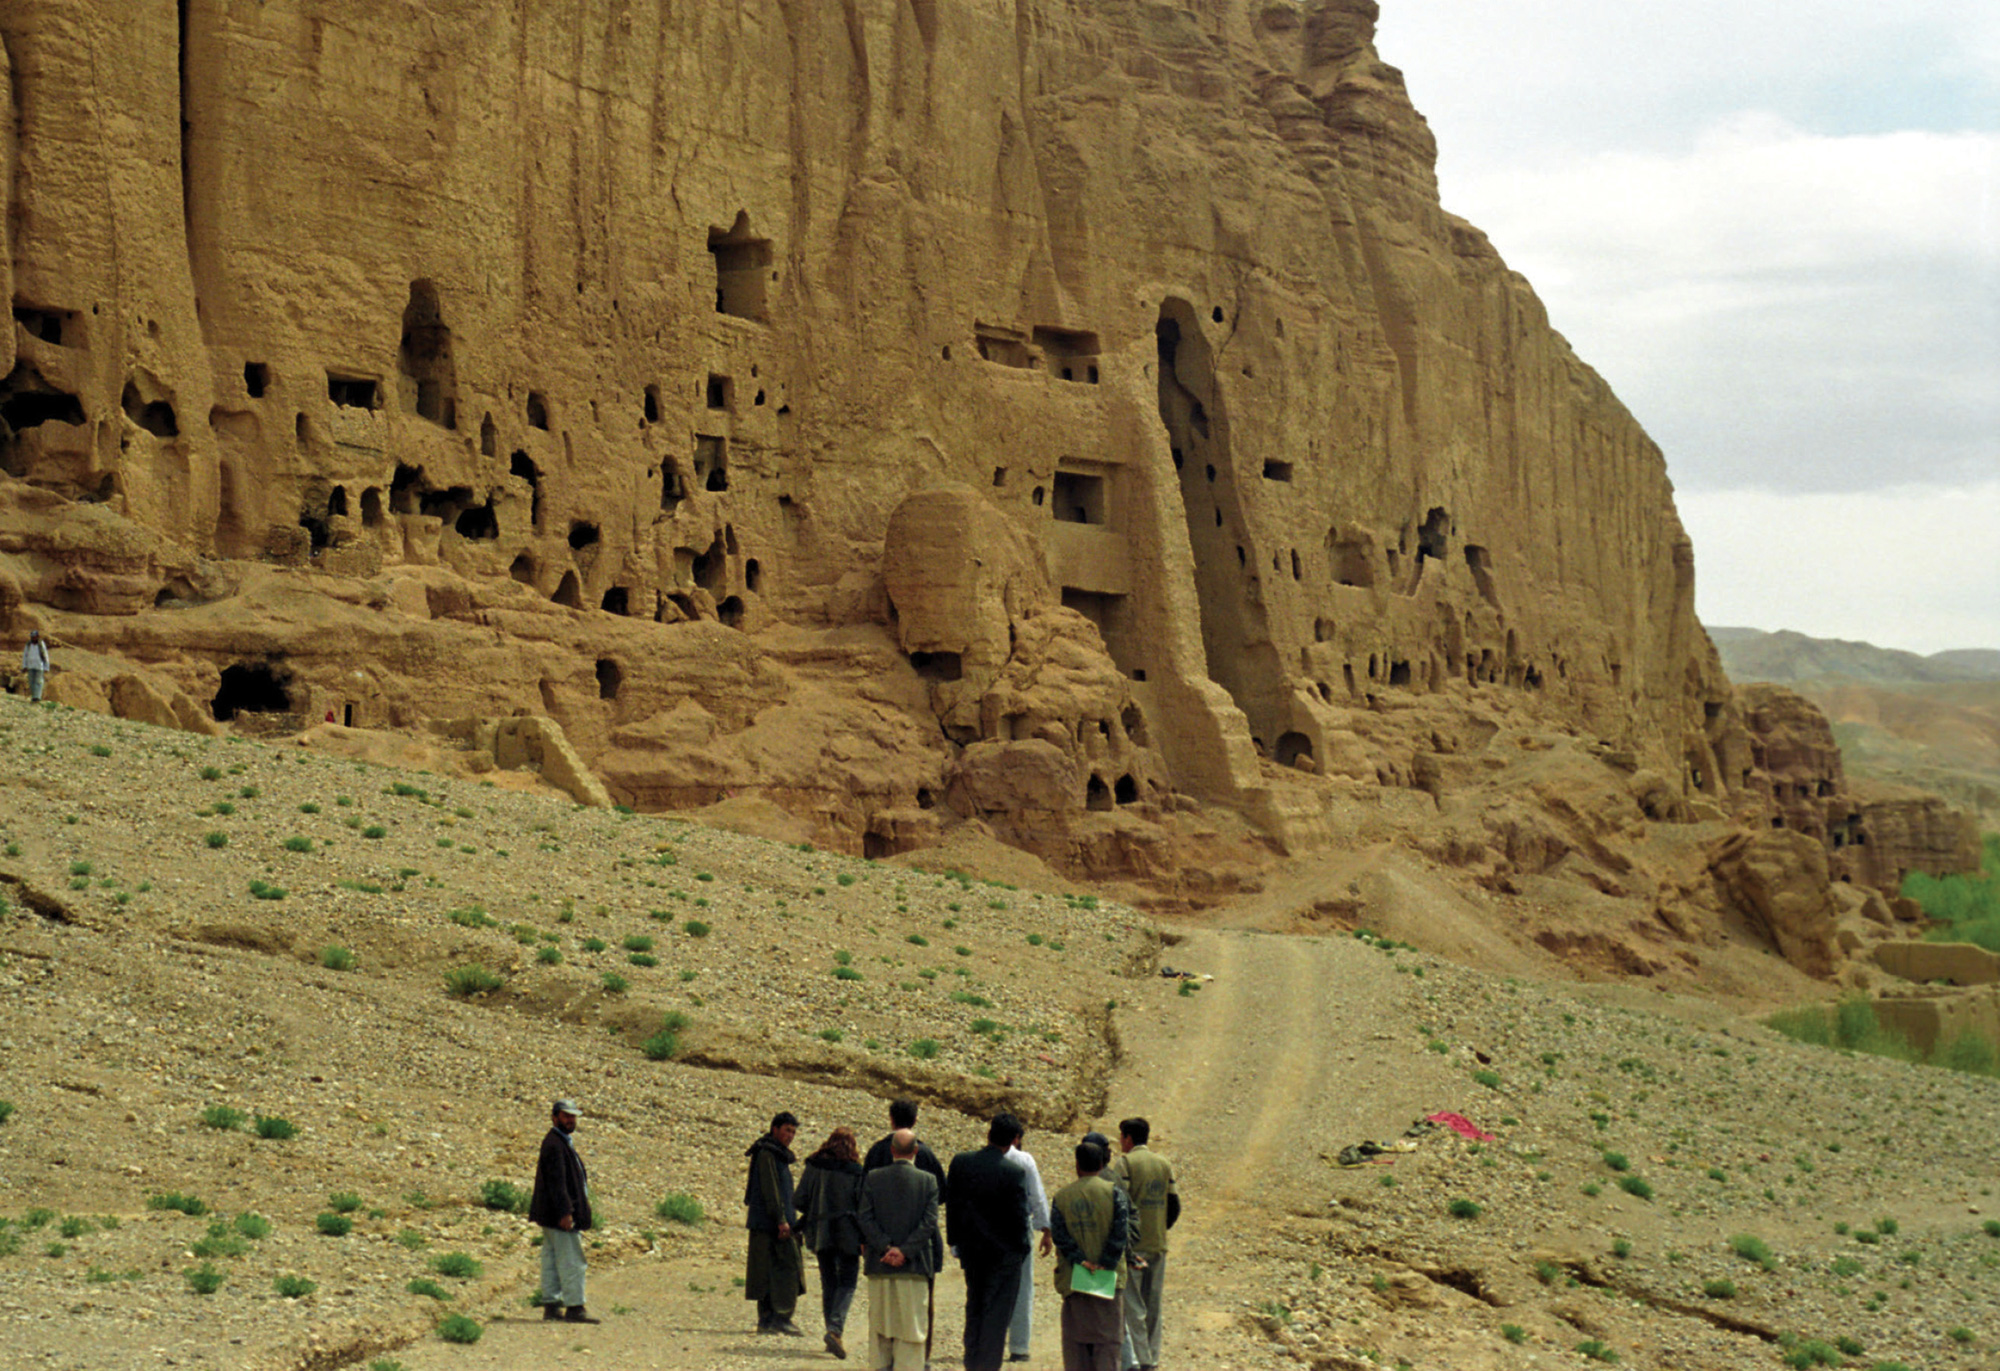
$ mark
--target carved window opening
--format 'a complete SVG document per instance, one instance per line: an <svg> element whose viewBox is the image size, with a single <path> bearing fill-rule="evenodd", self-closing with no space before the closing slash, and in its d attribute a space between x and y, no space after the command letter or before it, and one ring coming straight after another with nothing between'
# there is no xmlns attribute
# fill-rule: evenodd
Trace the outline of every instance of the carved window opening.
<svg viewBox="0 0 2000 1371"><path fill-rule="evenodd" d="M1107 522L1106 493L1107 482L1104 476L1072 471L1058 470L1053 477L1054 515L1058 521L1101 526Z"/></svg>
<svg viewBox="0 0 2000 1371"><path fill-rule="evenodd" d="M539 530L542 523L542 492L538 467L525 451L515 451L510 458L510 474L514 477L523 480L529 485L531 493L531 521L535 529Z"/></svg>
<svg viewBox="0 0 2000 1371"><path fill-rule="evenodd" d="M454 531L463 538L477 540L492 540L498 538L500 530L497 514L490 498L484 504L466 508L456 516L453 522Z"/></svg>
<svg viewBox="0 0 2000 1371"><path fill-rule="evenodd" d="M585 521L574 521L571 526L567 537L568 545L574 550L581 550L597 544L600 540L600 531L596 525Z"/></svg>
<svg viewBox="0 0 2000 1371"><path fill-rule="evenodd" d="M361 499L362 520L364 527L378 527L383 523L384 515L382 492L380 487L371 486L364 489Z"/></svg>
<svg viewBox="0 0 2000 1371"><path fill-rule="evenodd" d="M660 422L661 408L659 388L657 385L647 385L644 390L642 415L645 422L649 424Z"/></svg>
<svg viewBox="0 0 2000 1371"><path fill-rule="evenodd" d="M1044 505L1046 497L1046 492L1044 488L1040 486L1035 486L1031 494L1031 503L1038 508Z"/></svg>
<svg viewBox="0 0 2000 1371"><path fill-rule="evenodd" d="M1263 475L1264 479L1282 483L1292 483L1294 467L1292 463L1280 461L1268 461L1263 464Z"/></svg>
<svg viewBox="0 0 2000 1371"><path fill-rule="evenodd" d="M732 408L733 392L733 383L730 377L718 374L709 374L704 389L705 407L711 410L728 410Z"/></svg>
<svg viewBox="0 0 2000 1371"><path fill-rule="evenodd" d="M598 660L595 665L595 674L598 686L599 699L609 701L615 701L622 685L623 674L622 669L616 661L607 658Z"/></svg>
<svg viewBox="0 0 2000 1371"><path fill-rule="evenodd" d="M762 593L762 570L758 558L747 559L744 565L744 580L746 590L752 593Z"/></svg>
<svg viewBox="0 0 2000 1371"><path fill-rule="evenodd" d="M718 313L762 323L768 320L768 285L777 278L772 268L774 257L771 241L752 234L748 213L740 211L731 229L727 231L711 228L708 235L708 248L714 259L716 271L716 309Z"/></svg>
<svg viewBox="0 0 2000 1371"><path fill-rule="evenodd" d="M327 375L328 399L337 407L360 409L373 411L380 407L379 383L375 379L341 374L329 371Z"/></svg>
<svg viewBox="0 0 2000 1371"><path fill-rule="evenodd" d="M531 391L527 397L526 408L526 420L531 427L546 432L551 428L546 400L540 392Z"/></svg>
<svg viewBox="0 0 2000 1371"><path fill-rule="evenodd" d="M1033 329L1033 341L1051 374L1062 380L1084 384L1096 384L1099 380L1096 359L1101 351L1098 336L1092 333L1045 326Z"/></svg>
<svg viewBox="0 0 2000 1371"><path fill-rule="evenodd" d="M975 323L974 329L976 350L981 359L1014 369L1030 369L1034 363L1034 354L1025 336L1019 331L1004 326Z"/></svg>
<svg viewBox="0 0 2000 1371"><path fill-rule="evenodd" d="M1100 776L1092 774L1087 784L1085 801L1087 810L1098 811L1109 811L1114 808L1112 792Z"/></svg>
<svg viewBox="0 0 2000 1371"><path fill-rule="evenodd" d="M56 346L65 346L66 325L75 319L70 312L43 308L18 303L13 306L13 319L30 338Z"/></svg>
<svg viewBox="0 0 2000 1371"><path fill-rule="evenodd" d="M581 591L579 578L574 570L566 571L551 598L556 603L574 609L581 609Z"/></svg>
<svg viewBox="0 0 2000 1371"><path fill-rule="evenodd" d="M348 515L349 509L347 493L344 486L334 486L329 494L327 512L329 517L344 517Z"/></svg>
<svg viewBox="0 0 2000 1371"><path fill-rule="evenodd" d="M451 332L444 322L438 290L433 281L419 280L411 284L403 319L399 354L400 370L413 394L406 391L407 402L418 416L448 429L456 429L456 387Z"/></svg>
<svg viewBox="0 0 2000 1371"><path fill-rule="evenodd" d="M264 397L270 385L270 370L267 364L255 362L246 362L243 375L246 393L250 399L260 399Z"/></svg>
<svg viewBox="0 0 2000 1371"><path fill-rule="evenodd" d="M739 629L743 627L746 609L744 602L739 596L730 595L717 604L717 619L728 627Z"/></svg>
<svg viewBox="0 0 2000 1371"><path fill-rule="evenodd" d="M146 400L136 381L127 381L121 396L121 407L131 421L146 432L158 438L173 438L179 435L177 416L172 404L163 399Z"/></svg>
<svg viewBox="0 0 2000 1371"><path fill-rule="evenodd" d="M720 492L728 490L727 463L727 442L723 437L711 435L697 435L695 440L694 463L696 484L706 491Z"/></svg>
<svg viewBox="0 0 2000 1371"><path fill-rule="evenodd" d="M910 665L923 680L939 683L955 681L962 679L962 655L955 652L943 652L918 651L909 655Z"/></svg>
<svg viewBox="0 0 2000 1371"><path fill-rule="evenodd" d="M727 561L722 540L718 535L712 542L708 549L694 558L690 570L695 584L719 599L726 588L727 574Z"/></svg>
<svg viewBox="0 0 2000 1371"><path fill-rule="evenodd" d="M629 590L622 586L608 588L601 600L601 607L604 612L627 617L630 612L630 599Z"/></svg>
<svg viewBox="0 0 2000 1371"><path fill-rule="evenodd" d="M535 560L529 553L523 552L516 557L510 566L509 575L515 581L525 585L531 586L535 583L537 570Z"/></svg>

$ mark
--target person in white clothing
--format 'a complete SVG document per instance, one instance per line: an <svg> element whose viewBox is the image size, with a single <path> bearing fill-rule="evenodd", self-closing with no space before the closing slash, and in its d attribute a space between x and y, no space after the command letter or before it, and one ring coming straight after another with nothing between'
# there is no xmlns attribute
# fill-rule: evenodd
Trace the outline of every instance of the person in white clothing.
<svg viewBox="0 0 2000 1371"><path fill-rule="evenodd" d="M39 630L32 630L22 656L22 668L27 677L31 702L39 702L42 698L46 676L51 667L47 645Z"/></svg>
<svg viewBox="0 0 2000 1371"><path fill-rule="evenodd" d="M1031 1228L1040 1234L1039 1253L1045 1257L1053 1248L1049 1203L1036 1160L1022 1149L1022 1137L1016 1136L1005 1158L1024 1172L1028 1191ZM1022 1264L1020 1285L1009 1330L1009 1361L1026 1363L1030 1360L1034 1282L1034 1268L1032 1260Z"/></svg>

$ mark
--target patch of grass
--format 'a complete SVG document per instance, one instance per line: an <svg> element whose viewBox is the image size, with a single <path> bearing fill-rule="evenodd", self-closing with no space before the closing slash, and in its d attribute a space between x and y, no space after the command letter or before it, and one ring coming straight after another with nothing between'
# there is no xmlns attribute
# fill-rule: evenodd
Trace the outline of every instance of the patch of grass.
<svg viewBox="0 0 2000 1371"><path fill-rule="evenodd" d="M851 966L843 965L834 968L832 974L837 979L845 981L860 981L864 979L863 973Z"/></svg>
<svg viewBox="0 0 2000 1371"><path fill-rule="evenodd" d="M1629 1258L1633 1251L1633 1245L1628 1239L1620 1238L1614 1241L1612 1247L1612 1255L1620 1260Z"/></svg>
<svg viewBox="0 0 2000 1371"><path fill-rule="evenodd" d="M223 773L220 768L213 766L204 766L197 772L201 780L212 781L221 779Z"/></svg>
<svg viewBox="0 0 2000 1371"><path fill-rule="evenodd" d="M376 840L386 838L388 830L383 825L369 825L359 830L360 836L365 839Z"/></svg>
<svg viewBox="0 0 2000 1371"><path fill-rule="evenodd" d="M836 1044L844 1040L844 1032L837 1028L827 1028L819 1031L818 1036L823 1041Z"/></svg>
<svg viewBox="0 0 2000 1371"><path fill-rule="evenodd" d="M1577 1344L1575 1350L1586 1358L1607 1363L1607 1364L1619 1362L1619 1354L1601 1340L1593 1338Z"/></svg>
<svg viewBox="0 0 2000 1371"><path fill-rule="evenodd" d="M1607 1151L1602 1154L1603 1163L1606 1167L1615 1172L1628 1172L1630 1168L1629 1158L1619 1152Z"/></svg>
<svg viewBox="0 0 2000 1371"><path fill-rule="evenodd" d="M346 1215L332 1212L322 1212L316 1216L315 1224L319 1233L326 1236L343 1237L352 1232L353 1220Z"/></svg>
<svg viewBox="0 0 2000 1371"><path fill-rule="evenodd" d="M656 1204L654 1212L661 1219L686 1226L697 1227L703 1223L705 1218L703 1207L695 1197L684 1192L670 1192Z"/></svg>
<svg viewBox="0 0 2000 1371"><path fill-rule="evenodd" d="M1775 1271L1776 1262L1767 1244L1758 1237L1748 1234L1737 1234L1728 1239L1730 1250L1741 1259L1755 1263L1767 1271Z"/></svg>
<svg viewBox="0 0 2000 1371"><path fill-rule="evenodd" d="M1448 1215L1455 1218L1470 1220L1479 1218L1482 1212L1481 1206L1469 1199L1457 1198L1450 1201L1445 1208Z"/></svg>
<svg viewBox="0 0 2000 1371"><path fill-rule="evenodd" d="M655 941L651 936L634 934L625 936L621 941L621 947L628 952L651 952L655 945Z"/></svg>
<svg viewBox="0 0 2000 1371"><path fill-rule="evenodd" d="M1845 1279L1857 1275L1864 1269L1862 1263L1852 1257L1841 1256L1833 1259L1829 1267L1835 1276Z"/></svg>
<svg viewBox="0 0 2000 1371"><path fill-rule="evenodd" d="M477 1322L463 1315L454 1314L441 1321L437 1329L439 1339L458 1344L469 1344L477 1342L482 1335L483 1329Z"/></svg>
<svg viewBox="0 0 2000 1371"><path fill-rule="evenodd" d="M352 950L339 945L328 945L320 951L320 964L327 969L344 972L354 970L358 965L358 958Z"/></svg>
<svg viewBox="0 0 2000 1371"><path fill-rule="evenodd" d="M285 850L296 853L310 853L316 850L311 839L303 836L296 835L285 838L281 845Z"/></svg>
<svg viewBox="0 0 2000 1371"><path fill-rule="evenodd" d="M249 892L258 900L275 901L285 899L288 893L286 889L258 879L254 879L249 882Z"/></svg>
<svg viewBox="0 0 2000 1371"><path fill-rule="evenodd" d="M1793 1347L1783 1356L1782 1361L1788 1367L1801 1369L1816 1366L1838 1366L1843 1358L1838 1350L1829 1344L1815 1340L1806 1340Z"/></svg>
<svg viewBox="0 0 2000 1371"><path fill-rule="evenodd" d="M497 990L504 982L501 976L480 964L471 964L449 971L445 978L445 985L448 995L464 998Z"/></svg>
<svg viewBox="0 0 2000 1371"><path fill-rule="evenodd" d="M206 1235L191 1246L192 1255L205 1260L216 1257L240 1257L249 1250L247 1241L241 1236L233 1232L229 1224L221 1220L215 1220L210 1226Z"/></svg>
<svg viewBox="0 0 2000 1371"><path fill-rule="evenodd" d="M935 1039L921 1038L911 1042L908 1046L908 1050L911 1055L921 1060L933 1060L940 1054L940 1045Z"/></svg>
<svg viewBox="0 0 2000 1371"><path fill-rule="evenodd" d="M1711 1279L1704 1282L1703 1291L1705 1296L1715 1299L1734 1299L1737 1295L1737 1287L1728 1279Z"/></svg>
<svg viewBox="0 0 2000 1371"><path fill-rule="evenodd" d="M404 1228L398 1232L395 1239L396 1243L407 1250L413 1251L420 1250L428 1245L428 1240L422 1232L411 1228Z"/></svg>
<svg viewBox="0 0 2000 1371"><path fill-rule="evenodd" d="M1644 1179L1636 1175L1627 1175L1619 1178L1618 1185L1624 1192L1644 1201L1650 1201L1655 1197L1653 1187Z"/></svg>
<svg viewBox="0 0 2000 1371"><path fill-rule="evenodd" d="M1498 1089L1501 1084L1501 1078L1498 1073L1490 1070L1477 1070L1472 1073L1472 1077L1475 1082L1490 1089Z"/></svg>
<svg viewBox="0 0 2000 1371"><path fill-rule="evenodd" d="M1976 1334L1969 1328L1962 1326L1956 1326L1948 1331L1947 1336L1953 1341L1961 1345L1968 1345L1977 1340Z"/></svg>
<svg viewBox="0 0 2000 1371"><path fill-rule="evenodd" d="M480 1203L484 1208L496 1211L523 1214L527 1212L531 1199L530 1192L504 1179L489 1179L481 1186Z"/></svg>
<svg viewBox="0 0 2000 1371"><path fill-rule="evenodd" d="M339 1214L351 1214L360 1210L363 1206L363 1200L354 1192L335 1192L328 1197L328 1204L330 1209Z"/></svg>
<svg viewBox="0 0 2000 1371"><path fill-rule="evenodd" d="M626 978L616 972L603 972L600 978L601 987L607 994L624 994L629 988L629 983Z"/></svg>
<svg viewBox="0 0 2000 1371"><path fill-rule="evenodd" d="M627 954L627 962L632 965L644 968L651 968L659 966L658 958L649 953L639 952Z"/></svg>
<svg viewBox="0 0 2000 1371"><path fill-rule="evenodd" d="M279 1296L289 1299L303 1298L314 1293L317 1288L317 1283L303 1276L293 1275L280 1275L274 1279L273 1288Z"/></svg>
<svg viewBox="0 0 2000 1371"><path fill-rule="evenodd" d="M948 997L952 1003L981 1008L992 1008L992 1000L973 992L961 989L952 991Z"/></svg>
<svg viewBox="0 0 2000 1371"><path fill-rule="evenodd" d="M201 1266L189 1269L184 1273L187 1284L194 1293L205 1296L214 1294L226 1281L227 1275L211 1263L205 1261Z"/></svg>
<svg viewBox="0 0 2000 1371"><path fill-rule="evenodd" d="M295 1124L280 1116L269 1116L259 1113L254 1116L253 1130L260 1139L271 1140L288 1140L296 1137L299 1130Z"/></svg>
<svg viewBox="0 0 2000 1371"><path fill-rule="evenodd" d="M225 1131L234 1131L242 1128L248 1121L248 1115L242 1110L226 1105L217 1104L206 1107L200 1115L200 1120L203 1125L210 1128Z"/></svg>
<svg viewBox="0 0 2000 1371"><path fill-rule="evenodd" d="M406 1290L411 1294L423 1296L442 1302L449 1302L454 1298L446 1289L435 1281L424 1277L414 1278L406 1284Z"/></svg>
<svg viewBox="0 0 2000 1371"><path fill-rule="evenodd" d="M166 1192L150 1196L147 1201L147 1209L159 1211L174 1211L193 1216L201 1216L210 1212L207 1204L198 1198L176 1192Z"/></svg>
<svg viewBox="0 0 2000 1371"><path fill-rule="evenodd" d="M218 831L210 831L204 837L204 841L210 849L219 849L225 847L229 840L229 836L226 832Z"/></svg>
<svg viewBox="0 0 2000 1371"><path fill-rule="evenodd" d="M274 1227L269 1220L254 1212L246 1212L237 1215L232 1225L235 1231L247 1239L261 1240L269 1236Z"/></svg>
<svg viewBox="0 0 2000 1371"><path fill-rule="evenodd" d="M689 919L682 924L683 931L687 936L698 939L707 937L711 931L710 925L698 919Z"/></svg>
<svg viewBox="0 0 2000 1371"><path fill-rule="evenodd" d="M1525 1343L1527 1336L1526 1332L1521 1326L1503 1322L1500 1329L1501 1335L1506 1341L1518 1345Z"/></svg>
<svg viewBox="0 0 2000 1371"><path fill-rule="evenodd" d="M459 1250L434 1256L430 1263L431 1269L441 1275L460 1280L478 1278L483 1272L483 1264L467 1253Z"/></svg>
<svg viewBox="0 0 2000 1371"><path fill-rule="evenodd" d="M559 965L564 961L564 955L559 948L551 946L545 946L537 949L536 960L538 964L547 965Z"/></svg>

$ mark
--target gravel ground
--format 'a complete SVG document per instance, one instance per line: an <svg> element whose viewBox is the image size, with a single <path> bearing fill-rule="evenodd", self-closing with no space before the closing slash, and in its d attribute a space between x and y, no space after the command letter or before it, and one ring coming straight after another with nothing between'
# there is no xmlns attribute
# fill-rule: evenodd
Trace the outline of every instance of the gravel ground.
<svg viewBox="0 0 2000 1371"><path fill-rule="evenodd" d="M1169 1367L1590 1366L1590 1340L1638 1368L1780 1367L1796 1338L1861 1345L1848 1366L1989 1367L2000 1335L1998 1082L1791 1045L1713 1001L1505 978L1364 939L1271 936L1215 927L1168 930L1074 892L1018 890L326 757L297 747L192 737L0 697L0 1102L0 1344L20 1367L473 1367L536 1364L716 1368L833 1364L817 1344L753 1338L736 1276L741 1154L775 1108L793 1108L813 1142L836 1122L876 1136L885 1095L907 1088L929 1102L922 1129L943 1154L978 1141L977 1112L1008 1103L1034 1119L1029 1141L1053 1187L1082 1123L1147 1113L1186 1197L1169 1276ZM523 1222L479 1203L487 1180L525 1184L553 1093L583 1098L582 1147L605 1215L591 1251L597 1328L550 1330L524 1317L537 1257ZM1452 1109L1496 1136L1486 1144L1433 1133L1387 1164L1341 1169L1337 1153ZM939 1365L956 1365L957 1284L940 1281ZM445 974L477 962L505 978L485 996L447 995ZM653 1213L668 1192L691 1194L712 1221L686 1228ZM640 1050L670 1011L688 1018L672 1061ZM446 1310L484 1325L476 1346L444 1344L433 1331ZM1059 1364L1044 1278L1035 1365ZM1214 977L1188 989L1151 973L1159 956ZM202 1296L185 1275L207 1263L224 1281ZM294 1138L257 1137L257 1115L290 1122ZM452 1252L479 1264L463 1279L434 1268ZM204 1201L205 1215L150 1206L171 1195ZM215 1106L241 1111L246 1127L203 1123ZM320 1228L350 1197L350 1233ZM353 952L352 970L322 964L329 945ZM284 1275L314 1282L310 1295L280 1295ZM263 1237L238 1231L245 1213L270 1221Z"/></svg>

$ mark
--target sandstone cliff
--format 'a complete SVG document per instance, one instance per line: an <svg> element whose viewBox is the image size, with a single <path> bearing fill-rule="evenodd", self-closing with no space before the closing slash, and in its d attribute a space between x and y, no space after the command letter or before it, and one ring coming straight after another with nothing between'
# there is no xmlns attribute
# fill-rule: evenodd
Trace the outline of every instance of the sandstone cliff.
<svg viewBox="0 0 2000 1371"><path fill-rule="evenodd" d="M1515 719L1585 737L1634 782L1631 823L1764 812L1736 702L1693 612L1693 561L1658 451L1479 232L1439 206L1430 132L1373 46L1372 0L1028 0L1004 7L967 0L431 0L415 5L299 0L0 0L11 335L1 341L0 614L133 663L222 719L256 714L408 729L444 717L548 715L619 802L687 807L754 791L807 818L820 841L887 854L972 820L1075 871L1168 872L1172 816L1192 803L1236 812L1283 847L1329 842L1357 788L1447 786L1450 764ZM1518 815L1491 824L1502 885Z"/></svg>

